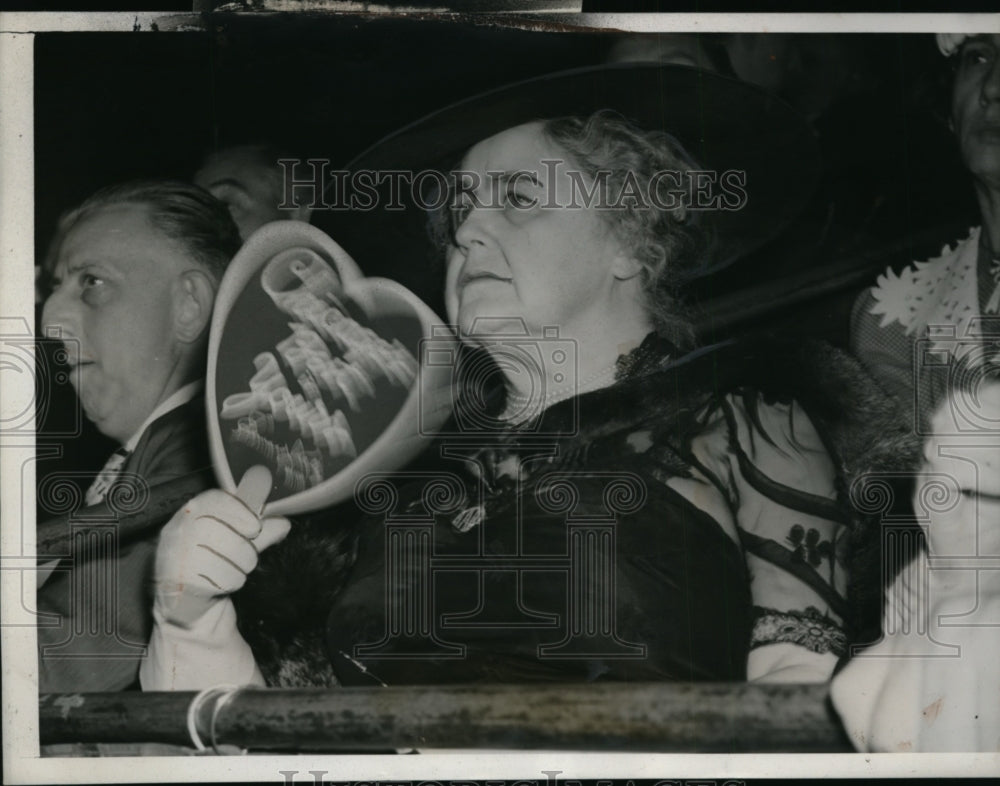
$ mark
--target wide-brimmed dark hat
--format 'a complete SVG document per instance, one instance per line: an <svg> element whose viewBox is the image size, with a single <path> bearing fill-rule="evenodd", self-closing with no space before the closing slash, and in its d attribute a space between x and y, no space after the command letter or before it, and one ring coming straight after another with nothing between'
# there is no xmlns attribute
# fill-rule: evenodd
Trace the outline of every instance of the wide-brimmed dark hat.
<svg viewBox="0 0 1000 786"><path fill-rule="evenodd" d="M730 265L779 233L803 209L817 182L821 167L817 136L804 118L783 101L748 83L690 67L649 63L624 63L554 73L497 88L435 111L380 140L346 165L346 170L384 172L396 170L449 172L475 143L526 122L565 116L586 116L600 110L612 110L644 129L666 131L679 141L703 170L745 172L746 203L736 210L715 209L702 212L701 219L715 238L715 251L698 272L701 276ZM352 255L366 274L393 277L433 301L438 293L426 291L430 255L425 212L402 189L403 210L390 210L389 180L385 180L371 210L318 211L312 219Z"/></svg>

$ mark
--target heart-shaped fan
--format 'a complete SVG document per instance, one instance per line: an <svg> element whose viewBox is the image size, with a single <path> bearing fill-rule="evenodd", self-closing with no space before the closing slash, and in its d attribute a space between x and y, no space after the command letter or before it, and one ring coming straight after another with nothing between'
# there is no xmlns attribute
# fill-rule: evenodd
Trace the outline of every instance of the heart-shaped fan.
<svg viewBox="0 0 1000 786"><path fill-rule="evenodd" d="M211 325L206 389L210 448L219 486L233 494L250 468L264 465L271 473L265 515L289 515L320 509L350 498L358 481L372 471L392 471L414 458L450 413L451 369L445 364L422 365L418 360L428 352L454 354L455 339L429 307L407 289L389 279L365 278L350 256L321 230L297 221L277 221L256 230L237 254L221 282ZM254 498L263 498L267 489L256 489ZM245 483L238 488L241 496L249 494ZM267 474L257 471L248 477L266 478Z"/></svg>

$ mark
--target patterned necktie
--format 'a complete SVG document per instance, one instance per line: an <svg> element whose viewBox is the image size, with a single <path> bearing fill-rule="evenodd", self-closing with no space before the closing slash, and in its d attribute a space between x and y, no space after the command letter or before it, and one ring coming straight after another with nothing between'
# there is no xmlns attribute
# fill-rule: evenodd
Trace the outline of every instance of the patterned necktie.
<svg viewBox="0 0 1000 786"><path fill-rule="evenodd" d="M110 457L86 493L85 500L88 506L95 505L103 501L110 487L119 475L130 453L124 448L119 448Z"/></svg>

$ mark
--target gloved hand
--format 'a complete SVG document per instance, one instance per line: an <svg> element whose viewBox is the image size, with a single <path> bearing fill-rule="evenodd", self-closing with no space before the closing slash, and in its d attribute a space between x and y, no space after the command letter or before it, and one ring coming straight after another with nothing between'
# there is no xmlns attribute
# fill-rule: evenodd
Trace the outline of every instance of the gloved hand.
<svg viewBox="0 0 1000 786"><path fill-rule="evenodd" d="M229 595L244 585L247 575L256 567L260 552L283 539L289 532L291 524L285 517L258 518L271 486L271 475L264 467L254 467L245 474L235 497L220 490L209 490L188 502L162 530L155 561L154 627L147 656L140 667L140 681L144 690L197 690L222 683L265 684L249 647L238 632L236 613Z"/></svg>
<svg viewBox="0 0 1000 786"><path fill-rule="evenodd" d="M183 626L190 626L218 601L242 587L248 574L256 567L260 552L283 539L290 530L290 522L284 517L259 518L244 500L220 490L209 490L194 498L178 512L162 530L155 559L155 607L166 621Z"/></svg>

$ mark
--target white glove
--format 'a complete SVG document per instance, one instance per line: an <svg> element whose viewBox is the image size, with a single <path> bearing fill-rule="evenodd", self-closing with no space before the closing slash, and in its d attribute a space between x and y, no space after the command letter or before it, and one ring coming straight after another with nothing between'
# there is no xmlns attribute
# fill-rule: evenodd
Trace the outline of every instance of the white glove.
<svg viewBox="0 0 1000 786"><path fill-rule="evenodd" d="M256 567L260 552L283 539L290 530L290 522L284 517L259 518L243 500L220 490L210 490L194 498L177 513L161 532L155 563L155 607L165 621L184 627L191 625L219 601L242 587L248 574Z"/></svg>
<svg viewBox="0 0 1000 786"><path fill-rule="evenodd" d="M250 649L237 630L235 610L229 595L242 587L264 549L282 540L290 532L290 522L284 517L259 518L258 513L270 487L270 472L254 468L245 475L236 497L219 490L209 490L187 503L162 530L155 560L154 628L147 657L140 666L140 681L144 690L195 690L223 683L264 684Z"/></svg>

